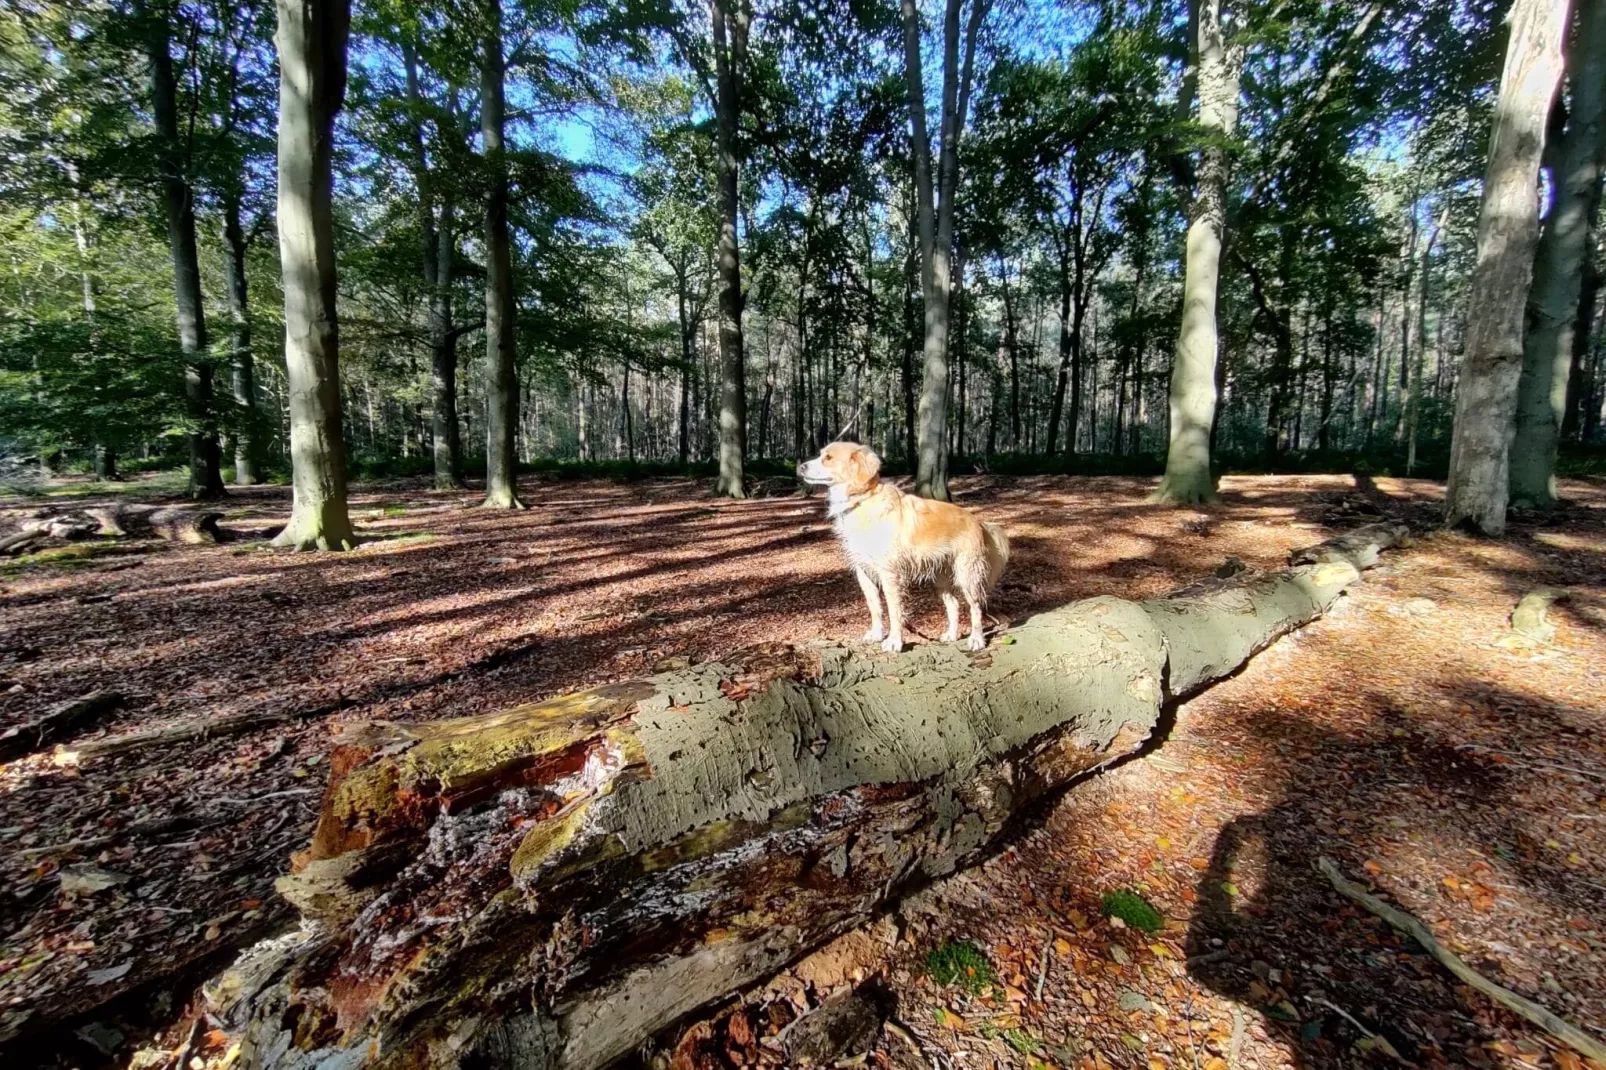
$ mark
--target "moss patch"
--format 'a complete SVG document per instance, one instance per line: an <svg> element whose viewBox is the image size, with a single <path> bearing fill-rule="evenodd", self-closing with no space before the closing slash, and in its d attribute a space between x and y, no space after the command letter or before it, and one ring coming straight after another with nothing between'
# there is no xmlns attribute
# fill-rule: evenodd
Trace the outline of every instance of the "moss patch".
<svg viewBox="0 0 1606 1070"><path fill-rule="evenodd" d="M941 986L958 985L975 995L992 986L995 980L994 972L984 953L969 941L947 942L928 953L926 961L927 968L934 981Z"/></svg>
<svg viewBox="0 0 1606 1070"><path fill-rule="evenodd" d="M1106 916L1118 918L1130 927L1145 933L1155 933L1163 928L1165 920L1162 914L1138 893L1129 889L1122 889L1106 893L1102 898L1101 909Z"/></svg>

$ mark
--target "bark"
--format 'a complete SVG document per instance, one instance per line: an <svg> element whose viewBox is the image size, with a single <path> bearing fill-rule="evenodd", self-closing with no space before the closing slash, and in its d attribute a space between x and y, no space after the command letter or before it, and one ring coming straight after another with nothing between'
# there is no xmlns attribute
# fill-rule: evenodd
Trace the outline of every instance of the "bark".
<svg viewBox="0 0 1606 1070"><path fill-rule="evenodd" d="M1318 550L1319 563L1199 585L1147 603L1095 597L1030 619L980 655L934 644L892 657L829 645L754 647L721 660L476 718L412 725L375 722L352 727L338 740L315 835L277 887L304 913L302 929L252 948L211 988L211 1010L241 1044L240 1066L281 1070L328 1066L595 1068L607 1065L686 1013L756 981L937 877L979 860L1038 802L1150 740L1168 703L1232 672L1266 644L1322 614L1380 550L1403 539L1403 525L1378 524Z"/></svg>
<svg viewBox="0 0 1606 1070"><path fill-rule="evenodd" d="M284 291L285 342L293 481L293 509L290 521L273 543L298 549L344 549L356 542L348 514L338 355L339 351L332 196L332 159L335 118L344 100L350 0L277 0L278 18L275 40L280 66L277 215Z"/></svg>
<svg viewBox="0 0 1606 1070"><path fill-rule="evenodd" d="M741 96L751 15L748 0L710 0L717 85L715 104L721 217L717 252L720 293L721 390L720 395L717 494L739 499L745 497L743 482L747 429L745 367L742 330L743 296L741 286L740 254L737 225L740 213L739 182Z"/></svg>
<svg viewBox="0 0 1606 1070"><path fill-rule="evenodd" d="M1571 441L1590 441L1595 408L1592 401L1596 387L1594 375L1586 375L1599 295L1603 281L1601 269L1595 259L1599 240L1599 217L1603 191L1603 182L1597 182L1589 212L1589 233L1586 238L1586 249L1573 334L1570 377L1568 391L1568 408L1562 431L1563 436Z"/></svg>
<svg viewBox="0 0 1606 1070"><path fill-rule="evenodd" d="M520 509L525 507L517 495L517 468L518 388L516 362L515 307L508 214L509 204L509 180L504 137L505 103L505 64L502 35L501 0L486 0L482 9L486 24L482 45L481 94L480 110L482 142L489 178L484 221L486 257L485 322L487 356L487 472L485 508Z"/></svg>
<svg viewBox="0 0 1606 1070"><path fill-rule="evenodd" d="M1590 217L1606 158L1606 4L1581 3L1577 31L1568 50L1567 65L1572 92L1567 125L1556 147L1552 173L1553 202L1536 250L1527 314L1510 468L1510 497L1513 504L1544 508L1556 502L1555 465L1561 427L1565 419L1568 382L1574 350L1573 341L1586 258L1589 254Z"/></svg>
<svg viewBox="0 0 1606 1070"><path fill-rule="evenodd" d="M1211 501L1216 497L1211 461L1211 437L1216 415L1217 297L1225 222L1225 198L1229 158L1224 142L1232 137L1237 123L1241 49L1228 45L1223 36L1221 0L1196 0L1197 40L1199 123L1213 138L1202 152L1186 244L1182 322L1175 348L1169 398L1170 430L1165 474L1153 497L1158 501L1181 504Z"/></svg>
<svg viewBox="0 0 1606 1070"><path fill-rule="evenodd" d="M1509 477L1509 454L1523 354L1523 322L1538 233L1536 183L1545 141L1547 119L1561 73L1567 4L1562 0L1515 0L1509 15L1510 37L1496 108L1481 206L1477 261L1472 278L1465 347L1457 390L1445 516L1447 526L1466 526L1496 537L1505 531Z"/></svg>
<svg viewBox="0 0 1606 1070"><path fill-rule="evenodd" d="M164 13L144 12L148 25L148 59L151 65L152 113L159 146L162 192L174 278L174 291L180 347L185 361L185 389L189 423L189 493L192 498L215 499L225 493L221 475L220 450L213 404L213 369L207 351L208 342L198 260L194 192L186 174L180 138L176 79L169 47L169 25Z"/></svg>
<svg viewBox="0 0 1606 1070"><path fill-rule="evenodd" d="M221 535L217 525L223 514L209 510L199 510L182 507L118 504L109 506L87 508L83 513L99 525L96 535L116 537L157 537L168 541L194 545L214 544L220 541Z"/></svg>
<svg viewBox="0 0 1606 1070"><path fill-rule="evenodd" d="M230 362L232 395L236 411L234 437L235 485L248 486L260 484L259 447L260 420L255 400L254 365L247 285L246 262L250 240L242 225L240 198L236 189L223 197L226 295L230 314Z"/></svg>

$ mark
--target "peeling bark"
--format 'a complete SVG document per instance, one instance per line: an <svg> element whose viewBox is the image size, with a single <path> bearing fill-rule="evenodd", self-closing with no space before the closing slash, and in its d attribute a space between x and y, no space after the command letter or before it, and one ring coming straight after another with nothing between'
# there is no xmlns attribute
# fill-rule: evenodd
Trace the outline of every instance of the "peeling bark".
<svg viewBox="0 0 1606 1070"><path fill-rule="evenodd" d="M872 916L922 884L979 860L1032 803L1056 793L1150 740L1167 702L1229 674L1266 644L1322 614L1380 551L1405 539L1404 525L1374 525L1304 552L1311 564L1205 583L1147 603L1095 597L1027 620L979 655L936 644L891 657L832 645L755 647L713 663L581 692L483 717L415 725L370 722L339 737L315 834L278 888L304 915L300 930L253 947L207 990L210 1005L242 1042L241 1066L264 1068L513 1066L575 1070L603 1067L688 1012L753 982Z"/></svg>

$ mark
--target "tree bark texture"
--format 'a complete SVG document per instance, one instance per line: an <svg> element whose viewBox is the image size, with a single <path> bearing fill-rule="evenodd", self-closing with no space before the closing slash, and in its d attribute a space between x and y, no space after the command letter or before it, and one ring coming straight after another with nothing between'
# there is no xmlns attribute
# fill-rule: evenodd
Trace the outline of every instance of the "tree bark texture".
<svg viewBox="0 0 1606 1070"><path fill-rule="evenodd" d="M1218 340L1216 316L1221 253L1225 234L1225 203L1229 158L1225 142L1233 136L1237 123L1242 51L1224 41L1221 0L1196 0L1197 50L1198 123L1213 139L1202 151L1186 244L1182 322L1175 349L1169 396L1170 424L1166 470L1154 499L1181 504L1209 501L1216 497L1211 458L1211 437L1217 400L1216 373Z"/></svg>
<svg viewBox="0 0 1606 1070"><path fill-rule="evenodd" d="M208 342L198 260L194 191L186 175L180 145L176 78L169 49L169 28L164 14L146 12L148 27L148 58L151 66L152 114L161 154L162 192L174 278L174 291L180 347L185 361L185 390L189 422L189 496L196 498L215 498L223 495L218 435L213 405L213 370L207 350Z"/></svg>
<svg viewBox="0 0 1606 1070"><path fill-rule="evenodd" d="M1555 464L1560 432L1566 413L1568 380L1574 352L1573 339L1590 233L1590 217L1606 158L1606 5L1586 2L1579 7L1577 30L1566 55L1571 96L1566 129L1557 144L1552 171L1553 201L1536 249L1527 313L1510 468L1511 503L1532 507L1548 507L1556 503Z"/></svg>
<svg viewBox="0 0 1606 1070"><path fill-rule="evenodd" d="M277 0L278 22L275 37L280 69L277 214L284 292L285 346L291 429L293 504L291 519L274 543L299 549L348 549L355 540L348 513L338 358L339 350L332 200L333 124L344 99L350 0Z"/></svg>
<svg viewBox="0 0 1606 1070"><path fill-rule="evenodd" d="M1523 327L1538 234L1537 178L1545 143L1546 123L1561 73L1567 9L1566 0L1515 0L1509 14L1510 36L1495 113L1481 206L1477 261L1472 278L1465 346L1457 390L1446 501L1446 524L1452 527L1466 525L1486 535L1501 536L1506 526L1510 450L1524 348Z"/></svg>
<svg viewBox="0 0 1606 1070"><path fill-rule="evenodd" d="M487 470L485 507L515 509L524 507L517 495L517 468L518 388L516 358L515 296L513 287L509 225L509 182L504 135L505 107L505 61L502 36L502 10L500 0L487 0L482 10L485 21L481 77L481 133L489 180L485 211L486 280L485 284L487 368L486 398Z"/></svg>
<svg viewBox="0 0 1606 1070"><path fill-rule="evenodd" d="M250 949L210 989L211 1008L242 1042L241 1066L281 1070L341 1066L601 1068L690 1011L764 977L805 952L866 921L924 882L979 860L1031 805L1149 740L1167 703L1229 674L1269 642L1321 615L1381 550L1406 540L1403 524L1365 527L1307 553L1314 563L1208 582L1147 603L1095 597L1030 619L978 655L936 643L893 657L835 645L755 647L710 663L569 695L492 715L425 724L372 723L353 727L338 740L315 834L278 887L303 913L301 929Z"/></svg>
<svg viewBox="0 0 1606 1070"><path fill-rule="evenodd" d="M717 493L732 498L745 498L743 482L747 432L745 362L742 323L743 303L738 235L741 97L751 13L747 0L709 0L716 68L716 114L720 216L717 261L720 284L719 307L719 332L721 359Z"/></svg>

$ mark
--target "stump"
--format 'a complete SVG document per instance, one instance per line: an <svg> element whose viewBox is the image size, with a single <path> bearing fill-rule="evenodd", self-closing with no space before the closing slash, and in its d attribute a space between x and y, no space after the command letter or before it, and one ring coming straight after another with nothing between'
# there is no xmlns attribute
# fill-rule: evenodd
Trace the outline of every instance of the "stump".
<svg viewBox="0 0 1606 1070"><path fill-rule="evenodd" d="M303 913L300 929L251 949L207 989L209 1005L241 1043L241 1066L262 1068L495 1066L573 1070L600 1069L687 1013L756 981L889 907L902 895L983 857L1028 807L1145 745L1168 702L1229 673L1277 637L1323 614L1380 550L1404 540L1403 525L1375 525L1317 549L1316 562L1272 574L1244 574L1143 603L1096 597L1030 618L974 656L944 644L892 656L834 645L759 647L704 664L480 717L415 725L371 722L339 737L315 835L278 888Z"/></svg>

